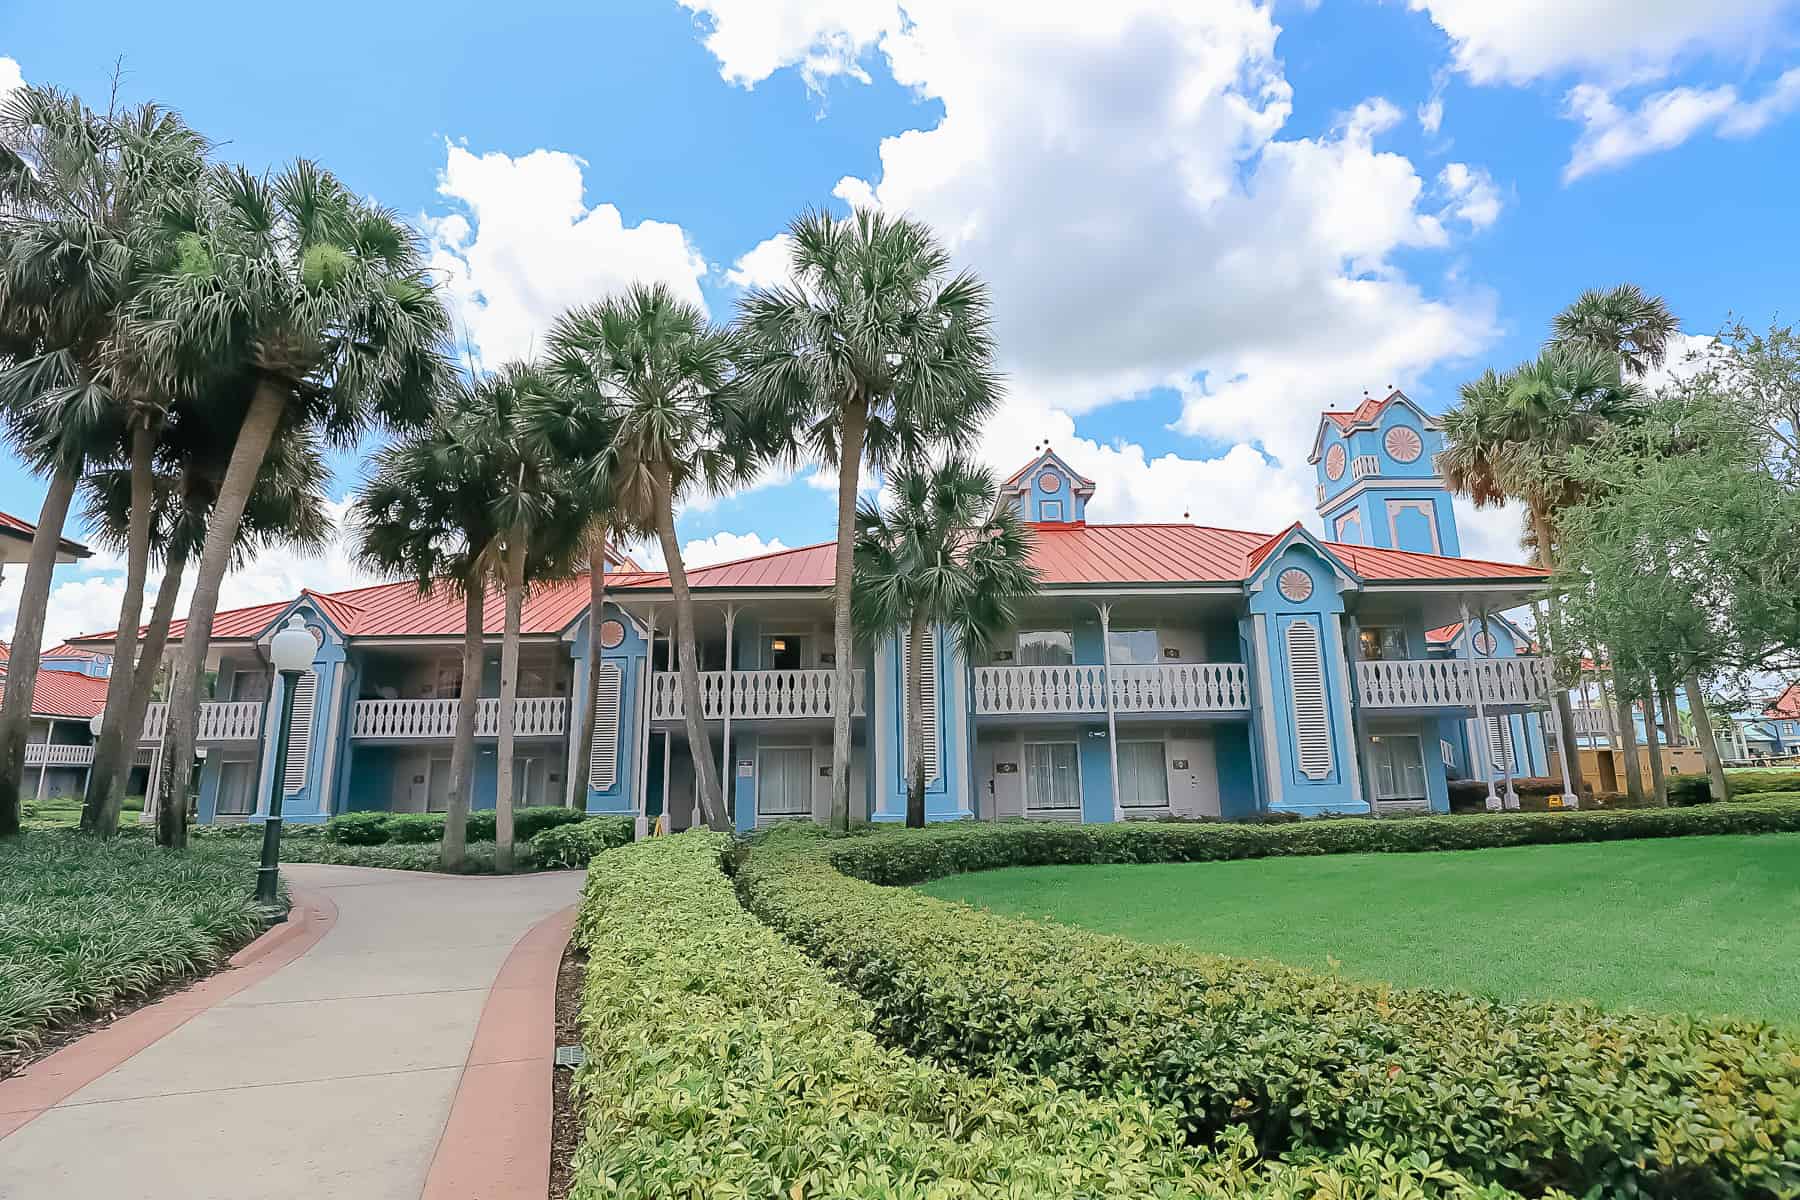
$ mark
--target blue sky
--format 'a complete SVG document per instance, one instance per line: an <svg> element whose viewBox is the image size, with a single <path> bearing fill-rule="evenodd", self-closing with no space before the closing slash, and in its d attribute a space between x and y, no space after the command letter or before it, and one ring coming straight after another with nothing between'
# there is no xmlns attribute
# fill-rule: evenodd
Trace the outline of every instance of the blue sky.
<svg viewBox="0 0 1800 1200"><path fill-rule="evenodd" d="M190 2L177 20L151 6L99 0L84 6L8 5L0 13L0 73L100 97L122 57L125 95L176 106L230 157L260 169L307 155L413 220L431 241L473 352L489 365L525 353L558 310L636 277L665 279L727 320L743 284L779 276L782 225L803 206L875 202L924 216L993 287L1010 398L980 452L1008 470L1044 438L1101 485L1090 517L1268 528L1311 515L1306 447L1319 412L1395 382L1433 410L1447 406L1464 378L1532 354L1551 314L1583 288L1631 279L1666 296L1691 334L1707 334L1734 312L1758 323L1785 312L1800 258L1789 215L1800 169L1800 6L1785 0L1517 0L1294 0L1116 0L1108 4L861 0L614 0L608 3L311 3L302 10ZM829 537L830 497L801 474L689 509L680 526L700 560ZM232 581L226 601L249 602L357 580L342 550L310 563L274 553ZM104 561L59 579L56 634L110 625L119 587L115 565ZM42 486L9 461L0 467L0 508L34 518ZM1471 553L1508 554L1511 518L1468 516L1463 541ZM0 586L0 630L9 624L17 579ZM355 486L361 463L340 461L339 492Z"/></svg>

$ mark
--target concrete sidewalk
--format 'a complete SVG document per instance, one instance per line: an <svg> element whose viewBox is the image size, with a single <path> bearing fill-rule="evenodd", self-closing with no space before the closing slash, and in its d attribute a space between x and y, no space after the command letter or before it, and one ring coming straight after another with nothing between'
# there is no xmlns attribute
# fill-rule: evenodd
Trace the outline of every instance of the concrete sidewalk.
<svg viewBox="0 0 1800 1200"><path fill-rule="evenodd" d="M577 902L583 877L577 872L466 878L324 866L284 866L289 883L324 892L339 909L335 925L303 956L190 1020L0 1141L0 1199L197 1200L412 1198L420 1196L465 1068L491 985L515 943L537 922Z"/></svg>

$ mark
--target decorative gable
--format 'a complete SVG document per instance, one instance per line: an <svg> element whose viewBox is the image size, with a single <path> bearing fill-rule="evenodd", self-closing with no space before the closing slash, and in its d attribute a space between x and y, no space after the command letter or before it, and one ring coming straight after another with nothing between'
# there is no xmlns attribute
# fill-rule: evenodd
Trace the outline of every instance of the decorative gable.
<svg viewBox="0 0 1800 1200"><path fill-rule="evenodd" d="M1045 524L1079 524L1085 522L1085 503L1094 491L1094 482L1078 474L1050 449L1046 448L1004 482L1001 492L1012 497L1014 505L1028 522Z"/></svg>

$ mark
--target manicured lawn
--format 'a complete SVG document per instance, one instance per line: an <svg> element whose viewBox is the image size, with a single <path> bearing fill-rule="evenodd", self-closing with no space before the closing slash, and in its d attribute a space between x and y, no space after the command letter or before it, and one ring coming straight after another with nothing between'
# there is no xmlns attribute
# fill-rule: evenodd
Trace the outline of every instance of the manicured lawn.
<svg viewBox="0 0 1800 1200"><path fill-rule="evenodd" d="M1199 950L1339 971L1354 978L1457 989L1505 999L1590 999L1604 1005L1743 1015L1800 1024L1800 834L1682 838L1441 853L1324 856L1218 863L1017 868L952 877L924 885L924 891L1010 914L1046 917L1146 941L1182 943Z"/></svg>

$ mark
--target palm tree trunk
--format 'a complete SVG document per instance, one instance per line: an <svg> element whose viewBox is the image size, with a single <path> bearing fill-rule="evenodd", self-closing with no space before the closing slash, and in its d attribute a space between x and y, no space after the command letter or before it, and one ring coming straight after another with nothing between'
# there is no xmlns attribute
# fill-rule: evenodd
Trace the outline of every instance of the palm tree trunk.
<svg viewBox="0 0 1800 1200"><path fill-rule="evenodd" d="M1667 807L1667 784L1662 749L1662 741L1658 731L1658 717L1655 701L1656 687L1653 681L1646 687L1641 706L1644 717L1646 744L1651 771L1651 795L1656 806Z"/></svg>
<svg viewBox="0 0 1800 1200"><path fill-rule="evenodd" d="M108 837L117 833L120 809L117 768L127 735L125 723L137 670L137 641L149 561L152 509L154 502L153 458L160 424L144 421L133 426L130 451L131 506L128 518L126 580L116 628L112 669L82 813L82 829Z"/></svg>
<svg viewBox="0 0 1800 1200"><path fill-rule="evenodd" d="M1679 748L1683 744L1684 736L1681 727L1679 714L1675 700L1674 684L1672 679L1664 679L1659 682L1659 703L1663 712L1665 744L1671 747Z"/></svg>
<svg viewBox="0 0 1800 1200"><path fill-rule="evenodd" d="M186 547L182 545L173 549L167 561L144 641L138 655L139 667L135 673L123 728L122 740L124 749L117 762L114 793L123 796L153 693L187 560Z"/></svg>
<svg viewBox="0 0 1800 1200"><path fill-rule="evenodd" d="M1724 769L1697 672L1691 672L1683 678L1683 687L1694 722L1696 734L1711 782L1712 797L1715 801L1724 802L1731 798L1730 784Z"/></svg>
<svg viewBox="0 0 1800 1200"><path fill-rule="evenodd" d="M1618 724L1628 796L1634 805L1644 804L1645 793L1642 769L1638 756L1633 707L1616 669L1613 673L1612 687L1615 718Z"/></svg>
<svg viewBox="0 0 1800 1200"><path fill-rule="evenodd" d="M600 632L605 601L605 559L606 531L603 526L597 533L597 540L590 551L590 612L587 631L588 693L584 705L584 720L576 763L569 782L569 807L586 810L586 799L597 719L595 700L596 684L604 650Z"/></svg>
<svg viewBox="0 0 1800 1200"><path fill-rule="evenodd" d="M833 726L830 828L847 831L850 818L850 769L854 675L854 636L851 609L856 502L867 419L867 399L857 391L844 406L840 424L836 537L833 590L834 651L832 700Z"/></svg>
<svg viewBox="0 0 1800 1200"><path fill-rule="evenodd" d="M1560 756L1566 761L1568 775L1578 797L1586 790L1575 735L1573 712L1567 689L1559 686L1554 690L1552 704L1557 727L1557 740ZM1554 571L1555 556L1550 523L1546 515L1534 505L1530 511L1540 564L1547 571ZM1557 599L1553 590L1546 599L1546 608L1550 615L1539 632L1546 654L1550 656L1554 665L1557 647L1552 639L1557 612Z"/></svg>
<svg viewBox="0 0 1800 1200"><path fill-rule="evenodd" d="M496 802L496 872L510 873L514 868L513 822L513 773L519 645L526 551L526 536L523 524L519 522L508 534L505 561L504 601L505 609L501 654L498 708L498 772Z"/></svg>
<svg viewBox="0 0 1800 1200"><path fill-rule="evenodd" d="M196 584L172 677L162 749L159 787L158 844L170 847L185 848L187 811L194 759L199 679L206 659L223 576L230 563L243 513L285 407L286 395L272 380L260 381L245 415L207 525L207 533L198 565Z"/></svg>
<svg viewBox="0 0 1800 1200"><path fill-rule="evenodd" d="M59 467L53 474L42 505L32 544L18 609L10 658L7 665L4 700L0 705L0 837L20 832L20 791L24 770L24 757L52 578L62 532L80 473L75 467Z"/></svg>
<svg viewBox="0 0 1800 1200"><path fill-rule="evenodd" d="M717 767L712 755L703 712L694 629L692 599L674 525L671 489L668 468L659 468L655 476L657 493L655 520L669 578L676 620L678 671L683 697L684 723L702 815L711 830L728 833L732 827L723 810Z"/></svg>
<svg viewBox="0 0 1800 1200"><path fill-rule="evenodd" d="M925 729L923 716L926 681L923 677L924 642L929 633L923 614L915 612L909 628L905 673L907 688L907 740L908 762L907 795L905 824L909 828L925 828Z"/></svg>
<svg viewBox="0 0 1800 1200"><path fill-rule="evenodd" d="M474 740L479 708L485 638L484 632L485 580L479 565L472 566L463 584L465 609L461 680L450 770L451 780L439 865L447 872L459 872L463 867L466 850L467 825L473 788Z"/></svg>

